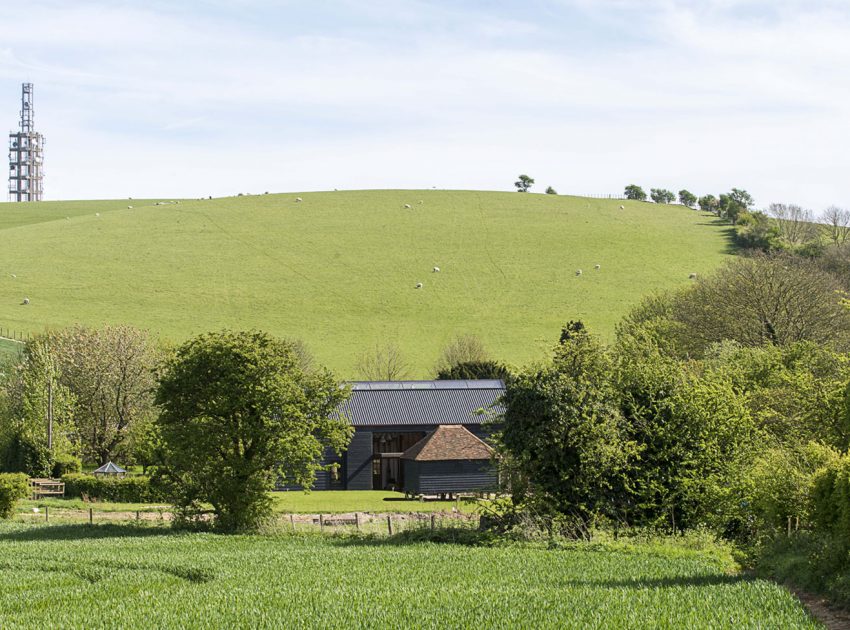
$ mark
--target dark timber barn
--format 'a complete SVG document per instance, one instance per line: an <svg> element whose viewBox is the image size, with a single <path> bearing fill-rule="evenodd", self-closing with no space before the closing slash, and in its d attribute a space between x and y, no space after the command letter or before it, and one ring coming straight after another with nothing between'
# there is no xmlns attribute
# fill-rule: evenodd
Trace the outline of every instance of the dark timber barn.
<svg viewBox="0 0 850 630"><path fill-rule="evenodd" d="M408 450L442 425L460 425L480 439L488 434L481 424L491 416L480 411L501 412L501 407L494 405L504 392L504 383L500 380L446 380L431 381L354 382L350 399L341 407L340 412L350 419L355 431L348 449L341 457L327 458L326 463L337 462L339 466L337 474L321 473L317 478L314 489L382 490L387 489L403 490L405 486L405 471L402 456ZM480 473L458 468L456 484L474 484ZM445 492L457 492L461 490L445 490Z"/></svg>
<svg viewBox="0 0 850 630"><path fill-rule="evenodd" d="M417 495L441 495L484 490L496 490L497 474L491 462L493 449L461 425L442 425L402 454L403 466L404 490L406 494Z"/></svg>

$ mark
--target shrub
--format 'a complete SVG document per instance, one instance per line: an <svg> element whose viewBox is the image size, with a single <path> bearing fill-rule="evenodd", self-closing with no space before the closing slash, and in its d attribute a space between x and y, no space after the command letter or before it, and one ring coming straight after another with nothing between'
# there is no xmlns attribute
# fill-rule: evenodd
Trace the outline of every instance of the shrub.
<svg viewBox="0 0 850 630"><path fill-rule="evenodd" d="M149 477L144 476L122 477L102 477L86 474L67 474L62 476L62 480L65 484L65 492L67 497L83 497L93 500L133 503L165 500L162 496L151 487Z"/></svg>
<svg viewBox="0 0 850 630"><path fill-rule="evenodd" d="M844 456L825 467L816 473L812 482L811 499L811 510L813 523L817 532L834 535L839 539L845 541L845 547L850 544L850 457Z"/></svg>
<svg viewBox="0 0 850 630"><path fill-rule="evenodd" d="M22 473L2 473L0 476L0 518L8 518L12 516L15 504L18 499L25 498L28 494L27 476Z"/></svg>
<svg viewBox="0 0 850 630"><path fill-rule="evenodd" d="M52 469L52 477L59 478L67 474L80 473L82 469L82 463L80 459L70 454L64 454L60 453L55 456Z"/></svg>

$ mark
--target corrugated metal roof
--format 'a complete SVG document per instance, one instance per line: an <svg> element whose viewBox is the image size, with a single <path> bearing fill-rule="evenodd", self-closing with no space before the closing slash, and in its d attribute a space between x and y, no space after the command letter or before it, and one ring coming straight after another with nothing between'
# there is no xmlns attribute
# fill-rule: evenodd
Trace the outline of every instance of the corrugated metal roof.
<svg viewBox="0 0 850 630"><path fill-rule="evenodd" d="M352 382L351 398L341 407L341 411L351 420L353 426L479 424L487 418L475 412L481 409L489 410L504 391L504 383L499 380L465 380L461 381L409 381L387 382ZM501 412L502 408L496 405L495 410Z"/></svg>

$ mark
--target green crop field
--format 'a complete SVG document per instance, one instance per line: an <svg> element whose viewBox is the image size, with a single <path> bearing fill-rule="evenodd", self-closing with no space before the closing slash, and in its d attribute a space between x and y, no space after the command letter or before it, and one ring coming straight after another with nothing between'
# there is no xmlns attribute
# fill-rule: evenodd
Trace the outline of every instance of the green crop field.
<svg viewBox="0 0 850 630"><path fill-rule="evenodd" d="M564 550L533 546L481 547L410 541L399 535L394 538L305 535L221 536L206 534L176 534L158 527L1 524L0 529L0 628L106 628L139 626L165 628L236 627L280 627L605 628L817 628L798 601L779 585L728 572L728 567L712 555L660 547L610 548L603 545L576 545Z"/></svg>
<svg viewBox="0 0 850 630"><path fill-rule="evenodd" d="M0 327L31 333L74 323L128 323L150 329L167 340L180 341L195 333L222 328L255 328L305 340L320 360L346 378L356 378L356 358L366 349L384 341L394 341L410 359L412 377L429 377L441 347L456 334L477 334L494 356L518 365L544 355L567 320L580 318L606 337L626 310L648 292L687 285L689 272L708 273L730 253L729 229L708 215L676 206L562 196L492 192L395 190L303 193L182 201L160 205L150 200L0 204Z"/></svg>

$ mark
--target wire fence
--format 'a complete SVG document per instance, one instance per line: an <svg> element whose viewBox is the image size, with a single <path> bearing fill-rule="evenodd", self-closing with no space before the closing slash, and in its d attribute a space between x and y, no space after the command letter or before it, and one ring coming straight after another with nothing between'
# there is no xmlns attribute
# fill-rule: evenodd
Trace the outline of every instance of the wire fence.
<svg viewBox="0 0 850 630"><path fill-rule="evenodd" d="M293 513L276 515L274 525L279 530L297 533L352 534L393 535L414 531L433 531L451 529L479 529L481 525L481 515L453 511L444 512L378 513L362 512L323 514L311 514ZM117 524L164 525L173 521L173 513L166 507L121 511L102 511L91 508L83 509L59 508L46 506L17 513L17 518L23 522L54 524Z"/></svg>
<svg viewBox="0 0 850 630"><path fill-rule="evenodd" d="M31 334L27 332L13 329L6 327L0 326L0 339L4 339L9 341L13 341L23 343L31 339Z"/></svg>

